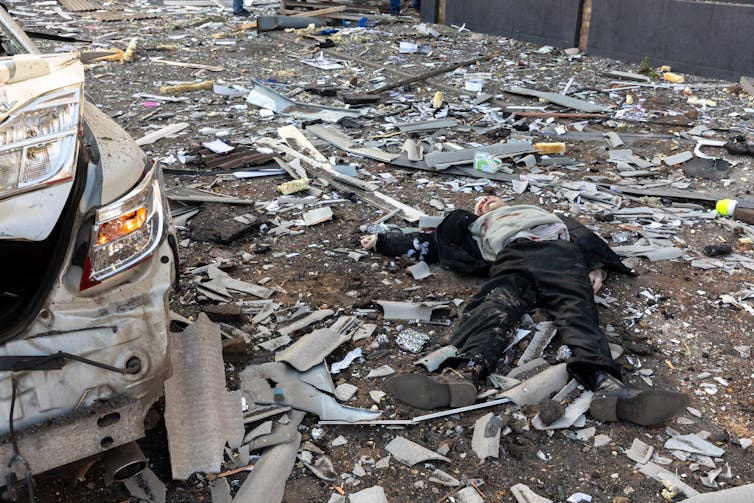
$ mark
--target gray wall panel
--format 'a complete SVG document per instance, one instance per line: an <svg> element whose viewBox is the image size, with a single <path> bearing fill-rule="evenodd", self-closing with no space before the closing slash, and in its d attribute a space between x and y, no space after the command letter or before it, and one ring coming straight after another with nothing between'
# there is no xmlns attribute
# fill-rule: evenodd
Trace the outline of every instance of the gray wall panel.
<svg viewBox="0 0 754 503"><path fill-rule="evenodd" d="M681 0L593 0L593 7L588 49L591 54L638 62L647 56L652 65L669 64L675 71L693 73L737 81L741 74L754 74L754 5L709 3Z"/></svg>
<svg viewBox="0 0 754 503"><path fill-rule="evenodd" d="M499 35L542 44L548 44L563 48L575 46L577 39L577 34L580 17L579 10L579 0L446 0L446 24L464 25L474 31Z"/></svg>

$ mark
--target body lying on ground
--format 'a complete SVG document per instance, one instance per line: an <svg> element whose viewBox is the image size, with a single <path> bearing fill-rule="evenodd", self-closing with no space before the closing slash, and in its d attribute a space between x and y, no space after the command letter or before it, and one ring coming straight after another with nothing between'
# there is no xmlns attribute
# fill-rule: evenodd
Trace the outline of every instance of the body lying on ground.
<svg viewBox="0 0 754 503"><path fill-rule="evenodd" d="M643 425L657 424L678 414L688 404L688 397L680 393L656 389L642 390L627 386L622 381L620 369L612 360L607 339L600 327L594 295L602 285L604 270L625 274L633 274L605 242L576 220L552 214L536 206L521 205L507 206L499 197L487 196L478 201L474 213L463 210L452 211L431 234L417 233L412 234L388 233L367 235L361 238L362 247L390 256L408 255L458 272L487 276L488 280L465 306L451 336L451 342L457 349L458 357L446 362L461 378L442 376L433 378L419 374L397 376L386 383L387 389L398 399L416 407L429 409L446 406L458 407L474 403L480 381L495 369L512 329L526 312L540 307L552 316L562 343L572 351L567 370L584 387L595 392L590 411L594 418L604 421L626 420Z"/></svg>

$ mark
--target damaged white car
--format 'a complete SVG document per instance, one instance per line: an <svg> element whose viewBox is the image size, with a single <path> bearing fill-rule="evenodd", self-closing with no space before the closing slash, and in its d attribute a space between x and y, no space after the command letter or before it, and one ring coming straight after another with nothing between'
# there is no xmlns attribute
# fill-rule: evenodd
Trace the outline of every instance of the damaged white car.
<svg viewBox="0 0 754 503"><path fill-rule="evenodd" d="M167 356L168 326L168 296L176 271L175 238L158 168L152 166L128 134L84 98L84 70L76 54L41 55L17 24L0 8L0 242L0 262L4 267L0 290L0 485L18 486L17 480L105 451L118 480L138 472L146 463L132 442L144 436L144 417L162 393L164 380L171 371ZM17 488L25 493L26 483Z"/></svg>

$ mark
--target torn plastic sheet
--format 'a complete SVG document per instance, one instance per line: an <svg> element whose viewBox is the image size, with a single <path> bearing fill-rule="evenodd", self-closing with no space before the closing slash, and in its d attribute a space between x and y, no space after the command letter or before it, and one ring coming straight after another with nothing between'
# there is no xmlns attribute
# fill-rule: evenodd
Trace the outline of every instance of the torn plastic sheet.
<svg viewBox="0 0 754 503"><path fill-rule="evenodd" d="M357 110L342 109L318 105L300 103L292 100L269 88L258 83L254 83L254 86L247 96L246 101L261 108L270 109L277 113L282 113L301 120L321 120L325 122L335 123L346 117L355 118L360 117L361 112Z"/></svg>
<svg viewBox="0 0 754 503"><path fill-rule="evenodd" d="M341 405L332 397L318 390L314 387L300 380L298 373L289 368L285 363L275 362L247 367L240 375L241 387L251 398L255 403L284 405L316 414L323 420L340 420L349 422L367 420L374 420L382 413L368 410ZM269 384L271 380L275 385Z"/></svg>
<svg viewBox="0 0 754 503"><path fill-rule="evenodd" d="M385 320L417 320L426 322L430 322L433 311L440 309L449 309L448 303L439 301L431 302L403 302L378 300L374 301L383 308Z"/></svg>
<svg viewBox="0 0 754 503"><path fill-rule="evenodd" d="M346 354L346 356L340 361L332 364L331 369L331 374L336 374L349 367L354 360L358 358L363 356L362 348L355 348L355 349Z"/></svg>
<svg viewBox="0 0 754 503"><path fill-rule="evenodd" d="M588 113L601 113L613 111L611 108L561 94L549 92L545 92L528 89L516 86L503 89L509 93L533 97L545 100L557 105L576 110Z"/></svg>

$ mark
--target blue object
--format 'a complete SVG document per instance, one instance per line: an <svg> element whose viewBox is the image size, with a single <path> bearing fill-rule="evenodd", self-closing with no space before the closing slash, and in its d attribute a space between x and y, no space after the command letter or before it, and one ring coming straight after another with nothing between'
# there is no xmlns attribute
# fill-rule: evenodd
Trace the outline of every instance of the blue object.
<svg viewBox="0 0 754 503"><path fill-rule="evenodd" d="M332 35L336 33L338 33L339 30L335 29L324 29L326 30L321 30L319 33L322 35L327 36Z"/></svg>
<svg viewBox="0 0 754 503"><path fill-rule="evenodd" d="M390 0L390 8L391 14L397 15L400 11L400 0Z"/></svg>
<svg viewBox="0 0 754 503"><path fill-rule="evenodd" d="M232 6L233 12L239 12L243 10L244 8L244 0L233 0L233 2Z"/></svg>

